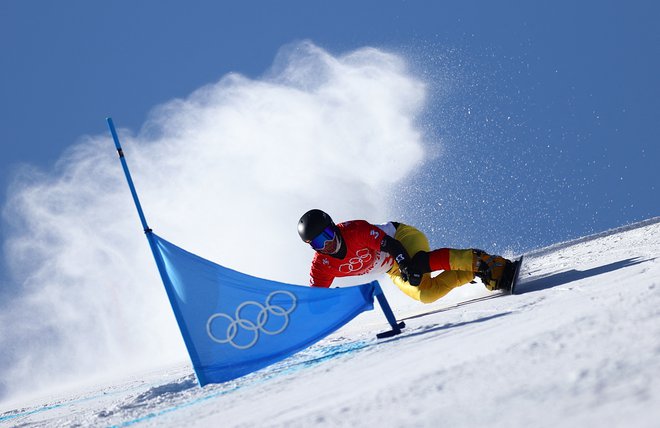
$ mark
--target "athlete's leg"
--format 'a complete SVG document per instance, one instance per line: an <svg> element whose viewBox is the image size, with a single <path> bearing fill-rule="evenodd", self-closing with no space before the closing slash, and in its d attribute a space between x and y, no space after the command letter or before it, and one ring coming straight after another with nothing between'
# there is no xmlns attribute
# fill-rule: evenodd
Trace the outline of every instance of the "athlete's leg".
<svg viewBox="0 0 660 428"><path fill-rule="evenodd" d="M410 297L423 303L431 303L448 294L452 289L470 282L474 279L474 273L466 271L444 271L432 278L430 273L425 273L419 286L413 286L401 278L397 267L395 271L390 271L388 274L395 285Z"/></svg>
<svg viewBox="0 0 660 428"><path fill-rule="evenodd" d="M467 259L468 255L472 261L472 250L451 250L456 252L453 256L448 253L448 257L455 259L455 267L465 267L465 269L447 270L432 278L430 273L425 273L419 286L413 286L401 278L399 267L395 264L388 274L394 283L406 294L416 300L426 303L431 303L445 295L454 288L474 280L474 275ZM395 238L402 244L415 263L430 254L430 246L426 237L422 232L409 225L400 224L395 234Z"/></svg>
<svg viewBox="0 0 660 428"><path fill-rule="evenodd" d="M424 273L427 269L431 271L444 270L460 270L471 271L481 278L483 283L488 289L493 290L498 289L499 282L505 270L506 265L512 262L502 257L495 255L491 255L481 250L475 249L467 249L461 250L442 248L428 253L428 261L425 265L424 254L419 254L416 267Z"/></svg>

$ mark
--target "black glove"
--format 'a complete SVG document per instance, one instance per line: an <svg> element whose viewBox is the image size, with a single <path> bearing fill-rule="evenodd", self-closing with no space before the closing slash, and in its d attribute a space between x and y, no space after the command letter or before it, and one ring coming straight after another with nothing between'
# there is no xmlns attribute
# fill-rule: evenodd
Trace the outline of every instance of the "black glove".
<svg viewBox="0 0 660 428"><path fill-rule="evenodd" d="M408 259L402 255L395 257L398 264L402 279L408 283L413 286L419 286L421 282L422 276L421 272L419 272L412 267L411 267Z"/></svg>
<svg viewBox="0 0 660 428"><path fill-rule="evenodd" d="M422 275L420 272L414 271L409 271L408 274L408 281L410 285L415 286L419 286L421 283L422 279Z"/></svg>

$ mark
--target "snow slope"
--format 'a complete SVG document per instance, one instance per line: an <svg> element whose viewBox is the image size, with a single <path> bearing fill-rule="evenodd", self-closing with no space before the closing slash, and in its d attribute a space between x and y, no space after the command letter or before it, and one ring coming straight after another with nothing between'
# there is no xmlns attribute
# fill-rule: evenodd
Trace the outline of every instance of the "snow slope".
<svg viewBox="0 0 660 428"><path fill-rule="evenodd" d="M387 327L379 309L362 315L334 335L283 362L233 382L199 388L188 364L159 369L108 384L99 384L1 408L0 426L89 426L301 426L431 426L554 427L559 426L660 427L660 259L660 217L634 225L527 253L517 295L483 299L460 306L456 302L490 295L479 284L464 286L434 304L425 306L407 299L384 279L382 283L398 318L407 318L404 334L379 342L374 335Z"/></svg>

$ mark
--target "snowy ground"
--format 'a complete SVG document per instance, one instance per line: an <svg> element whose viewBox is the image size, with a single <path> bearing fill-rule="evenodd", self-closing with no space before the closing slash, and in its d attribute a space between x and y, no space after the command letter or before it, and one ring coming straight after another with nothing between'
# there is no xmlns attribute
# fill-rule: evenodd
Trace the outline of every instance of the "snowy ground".
<svg viewBox="0 0 660 428"><path fill-rule="evenodd" d="M424 306L408 299L383 280L382 284L398 317L407 319L404 334L379 342L373 336L387 327L379 309L362 315L338 332L314 346L277 365L230 383L199 388L187 363L103 385L84 388L0 408L0 426L127 426L137 424L148 426L424 426L554 427L559 426L660 427L660 217L643 223L527 253L517 295L485 299L456 307L455 302L488 295L480 285L466 285L435 304Z"/></svg>

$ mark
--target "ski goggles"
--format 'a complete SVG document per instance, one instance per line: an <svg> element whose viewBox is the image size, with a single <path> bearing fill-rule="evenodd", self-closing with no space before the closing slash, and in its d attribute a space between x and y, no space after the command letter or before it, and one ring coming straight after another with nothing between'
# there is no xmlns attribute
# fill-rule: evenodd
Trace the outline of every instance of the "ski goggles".
<svg viewBox="0 0 660 428"><path fill-rule="evenodd" d="M336 233L331 226L328 226L316 237L309 242L314 250L322 250L326 246L329 241L333 241L336 237Z"/></svg>

